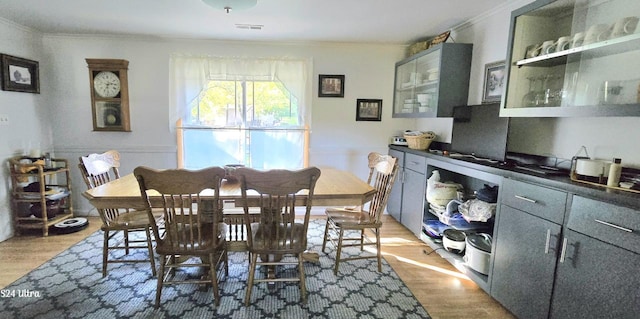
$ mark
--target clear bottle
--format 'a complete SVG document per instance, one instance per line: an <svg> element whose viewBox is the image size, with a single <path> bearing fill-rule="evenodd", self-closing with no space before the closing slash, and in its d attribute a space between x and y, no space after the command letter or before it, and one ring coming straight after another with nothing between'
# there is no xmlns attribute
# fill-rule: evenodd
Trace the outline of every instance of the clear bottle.
<svg viewBox="0 0 640 319"><path fill-rule="evenodd" d="M612 187L618 187L621 175L621 171L622 167L620 158L614 158L612 163L610 166L607 182L607 186Z"/></svg>
<svg viewBox="0 0 640 319"><path fill-rule="evenodd" d="M51 168L52 166L51 157L49 152L47 152L44 157L45 163L45 168Z"/></svg>

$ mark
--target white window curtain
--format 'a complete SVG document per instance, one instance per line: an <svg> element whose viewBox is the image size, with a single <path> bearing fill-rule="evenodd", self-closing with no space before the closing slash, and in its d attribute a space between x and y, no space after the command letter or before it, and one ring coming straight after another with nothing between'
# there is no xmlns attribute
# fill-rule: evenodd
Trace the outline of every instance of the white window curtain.
<svg viewBox="0 0 640 319"><path fill-rule="evenodd" d="M191 56L175 54L171 56L170 69L170 127L175 129L175 123L181 118L183 125L188 126L191 122L190 106L198 98L201 91L206 87L208 82L212 80L239 80L258 81L263 80L272 81L277 80L284 84L289 91L299 99L299 121L302 127L310 127L311 95L311 59L258 58Z"/></svg>

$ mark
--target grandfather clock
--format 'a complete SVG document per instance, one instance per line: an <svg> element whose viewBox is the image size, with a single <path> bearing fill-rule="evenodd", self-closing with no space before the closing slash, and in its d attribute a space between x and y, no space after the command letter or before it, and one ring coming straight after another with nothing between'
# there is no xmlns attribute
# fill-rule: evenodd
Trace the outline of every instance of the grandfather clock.
<svg viewBox="0 0 640 319"><path fill-rule="evenodd" d="M93 125L93 131L121 131L130 132L129 104L128 85L128 61L120 59L91 59L87 58L86 61L88 65L90 85Z"/></svg>

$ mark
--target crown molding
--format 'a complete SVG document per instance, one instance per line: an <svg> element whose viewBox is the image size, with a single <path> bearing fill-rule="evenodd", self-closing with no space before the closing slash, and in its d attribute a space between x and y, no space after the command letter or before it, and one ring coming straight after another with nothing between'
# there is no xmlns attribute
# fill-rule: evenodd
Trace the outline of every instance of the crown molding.
<svg viewBox="0 0 640 319"><path fill-rule="evenodd" d="M504 2L504 3L493 8L464 22L452 27L451 30L457 32L464 29L471 27L484 21L505 10L507 10L509 13L515 9L519 8L525 5L535 1L536 0L512 0Z"/></svg>
<svg viewBox="0 0 640 319"><path fill-rule="evenodd" d="M3 24L9 27L10 27L26 32L34 33L34 34L42 36L44 34L39 31L33 28L29 27L23 25L7 19L2 17L0 17L0 24Z"/></svg>

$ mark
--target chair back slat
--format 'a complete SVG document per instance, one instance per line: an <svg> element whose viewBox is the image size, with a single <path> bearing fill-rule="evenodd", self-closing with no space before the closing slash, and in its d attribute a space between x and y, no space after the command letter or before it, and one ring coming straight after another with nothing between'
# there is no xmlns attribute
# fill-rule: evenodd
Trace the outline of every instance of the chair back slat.
<svg viewBox="0 0 640 319"><path fill-rule="evenodd" d="M377 192L369 203L369 214L370 220L379 223L386 207L390 193L397 175L398 167L397 159L389 155L384 155L373 152L368 155L370 172L368 179L368 183L374 187Z"/></svg>
<svg viewBox="0 0 640 319"><path fill-rule="evenodd" d="M245 167L236 169L234 174L239 177L241 185L242 201L244 206L245 218L249 234L258 233L259 242L254 241L252 236L248 236L248 247L251 252L281 254L301 252L306 249L306 236L312 204L312 200L316 182L320 175L320 169L313 167L295 171L287 170L275 170L261 171ZM256 205L260 208L260 216L259 223L252 223L249 211L250 201L247 194L251 191L257 193L259 198ZM296 207L301 208L300 212L303 217L303 223L296 222Z"/></svg>
<svg viewBox="0 0 640 319"><path fill-rule="evenodd" d="M120 155L118 151L110 150L100 154L94 153L87 156L81 156L79 159L79 167L83 176L85 183L89 189L102 185L112 180L120 178L119 170L120 164Z"/></svg>
<svg viewBox="0 0 640 319"><path fill-rule="evenodd" d="M80 157L78 166L84 181L88 189L91 189L116 179L120 178L119 170L120 164L120 155L118 151L110 150L100 154L95 153ZM112 224L120 215L123 210L115 209L99 209L98 211L104 224L108 226Z"/></svg>
<svg viewBox="0 0 640 319"><path fill-rule="evenodd" d="M145 167L138 167L133 171L139 184L142 197L147 205L150 221L154 218L150 209L157 208L162 208L165 225L165 233L160 237L157 226L153 227L159 247L165 250L169 249L177 253L189 254L195 252L199 252L216 247L224 240L221 223L222 219L222 207L219 197L220 183L225 174L223 169L219 167L213 167L195 171L181 169L165 170L157 170ZM160 202L149 199L158 193L161 198Z"/></svg>

